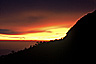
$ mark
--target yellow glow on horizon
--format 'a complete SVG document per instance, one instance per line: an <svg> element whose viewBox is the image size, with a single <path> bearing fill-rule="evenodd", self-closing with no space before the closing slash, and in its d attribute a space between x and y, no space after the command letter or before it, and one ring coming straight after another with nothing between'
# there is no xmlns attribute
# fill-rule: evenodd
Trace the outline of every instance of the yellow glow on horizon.
<svg viewBox="0 0 96 64"><path fill-rule="evenodd" d="M58 39L60 39L66 36L66 34L69 29L70 28L59 28L55 29L57 28L51 28L53 29L49 29L46 31L50 31L52 32L47 32L33 33L22 34L24 35L20 34L22 35L8 35L0 34L0 40L35 40L40 41L38 40L44 41L48 41Z"/></svg>

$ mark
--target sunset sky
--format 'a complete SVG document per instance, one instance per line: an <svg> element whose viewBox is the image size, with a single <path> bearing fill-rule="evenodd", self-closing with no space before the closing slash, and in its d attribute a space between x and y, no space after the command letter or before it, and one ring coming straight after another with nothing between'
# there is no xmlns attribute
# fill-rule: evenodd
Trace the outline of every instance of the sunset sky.
<svg viewBox="0 0 96 64"><path fill-rule="evenodd" d="M96 0L0 0L0 40L50 40L59 39L65 36L67 31L75 24L77 20L89 12L91 12L95 10L96 9L95 5L96 7Z"/></svg>

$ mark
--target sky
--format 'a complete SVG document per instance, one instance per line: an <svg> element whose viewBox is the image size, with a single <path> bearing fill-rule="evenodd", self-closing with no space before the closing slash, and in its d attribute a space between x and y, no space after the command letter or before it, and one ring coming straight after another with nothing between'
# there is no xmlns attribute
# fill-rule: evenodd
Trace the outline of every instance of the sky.
<svg viewBox="0 0 96 64"><path fill-rule="evenodd" d="M50 40L59 39L67 35L66 34L66 33L70 28L71 27L76 23L76 21L89 12L91 12L95 10L96 8L96 0L0 0L0 40Z"/></svg>

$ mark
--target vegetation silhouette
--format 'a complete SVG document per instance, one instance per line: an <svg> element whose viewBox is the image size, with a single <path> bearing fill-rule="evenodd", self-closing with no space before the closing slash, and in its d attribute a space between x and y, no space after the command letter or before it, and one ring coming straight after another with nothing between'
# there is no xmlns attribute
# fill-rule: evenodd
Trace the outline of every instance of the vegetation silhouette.
<svg viewBox="0 0 96 64"><path fill-rule="evenodd" d="M41 43L43 42L38 42L38 46L37 44L34 46L32 47L31 45L28 49L26 48L23 50L16 52L11 53L13 54L9 54L4 56L4 55L0 57L0 64L13 64L15 63L18 64L16 63L21 64L19 63L25 64L23 63L28 64L55 64L74 63L76 64L81 63L87 63L91 62L91 64L92 64L95 54L93 54L95 50L94 45L96 44L94 43L95 41L94 39L96 38L93 37L95 33L92 32L95 32L95 26L94 28L95 24L94 26L96 19L96 11L92 12L94 13L89 13L83 17L79 20L77 22L67 33L67 36L63 39L58 40L54 41L47 42Z"/></svg>

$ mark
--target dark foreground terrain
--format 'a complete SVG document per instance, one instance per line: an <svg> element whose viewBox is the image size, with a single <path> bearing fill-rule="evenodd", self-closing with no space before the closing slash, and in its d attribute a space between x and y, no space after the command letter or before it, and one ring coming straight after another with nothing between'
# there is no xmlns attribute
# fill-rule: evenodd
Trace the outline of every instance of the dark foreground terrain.
<svg viewBox="0 0 96 64"><path fill-rule="evenodd" d="M89 63L93 64L95 55L95 31L96 15L96 11L92 12L94 13L89 13L83 17L79 20L77 22L67 33L67 35L64 39L53 41L42 43L38 45L35 47L31 47L27 49L21 50L23 51L14 52L8 55L2 56L0 58L0 64L64 64L64 63L66 64L71 63L69 64L73 63L77 64L81 63L79 64L85 64Z"/></svg>

